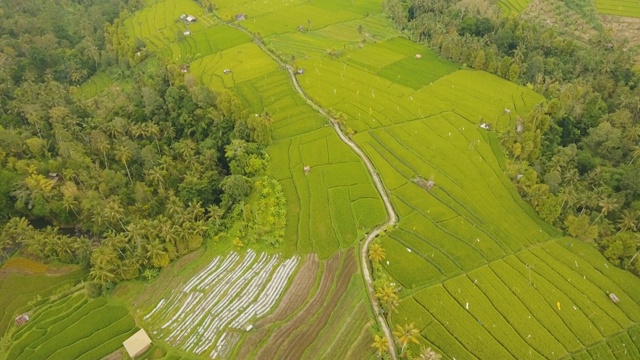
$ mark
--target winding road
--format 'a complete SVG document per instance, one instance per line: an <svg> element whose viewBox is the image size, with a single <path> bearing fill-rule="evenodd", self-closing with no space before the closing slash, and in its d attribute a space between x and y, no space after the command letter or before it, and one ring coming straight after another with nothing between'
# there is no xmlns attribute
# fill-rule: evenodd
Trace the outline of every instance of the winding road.
<svg viewBox="0 0 640 360"><path fill-rule="evenodd" d="M314 109L329 120L341 140L346 144L360 157L373 180L376 188L384 203L388 216L387 222L377 227L363 239L360 251L360 256L362 272L367 288L367 292L373 309L378 322L381 326L387 340L388 346L388 351L391 359L396 360L396 352L392 333L375 296L371 271L368 260L368 248L372 241L383 231L387 228L396 224L399 219L391 203L390 199L382 182L372 163L359 146L346 136L340 128L337 120L330 115L328 111L323 108L315 102L304 92L297 79L295 72L291 65L285 63L269 50L260 39L246 29L238 25L223 21L215 12L214 15L221 23L242 31L252 37L255 44L288 72L291 79L296 90L305 101Z"/></svg>

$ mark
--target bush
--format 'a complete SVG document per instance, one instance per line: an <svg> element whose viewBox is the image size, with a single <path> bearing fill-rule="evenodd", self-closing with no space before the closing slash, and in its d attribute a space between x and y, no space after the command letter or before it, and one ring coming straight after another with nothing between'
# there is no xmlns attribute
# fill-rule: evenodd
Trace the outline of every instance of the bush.
<svg viewBox="0 0 640 360"><path fill-rule="evenodd" d="M96 298L102 295L102 285L94 281L88 281L90 282L85 282L85 290L90 298Z"/></svg>

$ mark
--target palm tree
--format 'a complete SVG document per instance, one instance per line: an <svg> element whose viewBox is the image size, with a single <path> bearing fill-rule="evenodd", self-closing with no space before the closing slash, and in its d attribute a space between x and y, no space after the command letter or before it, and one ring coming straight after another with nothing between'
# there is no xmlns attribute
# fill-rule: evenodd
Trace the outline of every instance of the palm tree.
<svg viewBox="0 0 640 360"><path fill-rule="evenodd" d="M386 258L385 250L384 249L381 244L376 242L372 244L369 248L368 256L369 260L370 260L375 263L379 263Z"/></svg>
<svg viewBox="0 0 640 360"><path fill-rule="evenodd" d="M591 225L595 224L600 218L600 217L604 215L605 216L610 212L616 210L620 205L617 199L604 195L600 201L598 203L599 207L600 205L601 210L598 216L593 222Z"/></svg>
<svg viewBox="0 0 640 360"><path fill-rule="evenodd" d="M214 219L216 223L216 226L219 226L221 217L224 215L224 211L214 204L211 204L207 209L208 216L209 220Z"/></svg>
<svg viewBox="0 0 640 360"><path fill-rule="evenodd" d="M165 267L169 262L169 256L165 250L164 246L159 239L155 239L146 245L146 254L147 258L152 266L160 268Z"/></svg>
<svg viewBox="0 0 640 360"><path fill-rule="evenodd" d="M633 211L624 210L621 215L619 221L618 219L619 232L630 230L637 231L638 212Z"/></svg>
<svg viewBox="0 0 640 360"><path fill-rule="evenodd" d="M115 151L115 155L118 160L119 161L124 164L125 167L129 178L131 183L133 184L132 179L127 163L132 158L132 154L130 149L123 142L116 147Z"/></svg>
<svg viewBox="0 0 640 360"><path fill-rule="evenodd" d="M158 138L160 134L160 129L158 125L152 122L147 122L145 123L144 123L146 127L146 132L149 136L153 137L156 144L157 148L159 154L162 155L162 153L159 145Z"/></svg>
<svg viewBox="0 0 640 360"><path fill-rule="evenodd" d="M105 218L111 223L119 223L124 230L126 228L122 222L123 217L124 219L125 212L124 208L120 204L119 197L115 196L108 199L102 211Z"/></svg>
<svg viewBox="0 0 640 360"><path fill-rule="evenodd" d="M423 360L439 360L441 359L441 355L436 352L429 347L422 346L419 354L416 358L416 359Z"/></svg>
<svg viewBox="0 0 640 360"><path fill-rule="evenodd" d="M381 358L384 353L388 351L388 342L386 336L374 335L374 341L371 345L374 349L375 347L378 358Z"/></svg>
<svg viewBox="0 0 640 360"><path fill-rule="evenodd" d="M162 169L161 168L161 167L156 166L146 171L146 175L149 180L155 185L159 187L161 192L165 189L163 187L164 181L164 177L168 173Z"/></svg>
<svg viewBox="0 0 640 360"><path fill-rule="evenodd" d="M397 338L399 343L402 345L401 354L405 352L406 345L410 342L417 344L419 344L417 337L419 334L419 330L415 328L415 323L408 324L403 325L405 326L396 325L396 329L393 333Z"/></svg>
<svg viewBox="0 0 640 360"><path fill-rule="evenodd" d="M109 140L108 136L99 130L93 130L90 135L90 139L92 147L103 155L104 165L105 163L105 168L108 168L108 164L106 154L109 150L111 146Z"/></svg>
<svg viewBox="0 0 640 360"><path fill-rule="evenodd" d="M381 285L383 286L376 287L375 296L389 311L393 310L398 304L399 298L396 289L388 283Z"/></svg>

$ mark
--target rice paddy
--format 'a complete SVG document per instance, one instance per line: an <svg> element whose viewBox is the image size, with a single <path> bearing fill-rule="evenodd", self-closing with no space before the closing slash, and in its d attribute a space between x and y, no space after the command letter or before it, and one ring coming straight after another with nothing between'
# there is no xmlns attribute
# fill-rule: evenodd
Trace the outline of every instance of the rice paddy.
<svg viewBox="0 0 640 360"><path fill-rule="evenodd" d="M598 12L602 14L614 15L618 16L629 17L633 17L640 18L640 2L633 0L596 0L595 3Z"/></svg>
<svg viewBox="0 0 640 360"><path fill-rule="evenodd" d="M319 105L339 115L344 126L377 169L400 217L399 225L380 238L388 256L382 265L385 273L403 287L398 312L391 315L391 324L418 323L422 341L450 358L618 358L638 353L639 279L608 264L596 250L562 237L541 219L520 198L504 171L497 134L513 127L518 117L525 115L544 99L539 94L484 72L470 71L441 59L430 50L401 38L380 12L380 3L369 0L346 2L281 0L268 2L223 0L215 3L220 17L241 25L263 40L272 53L303 72L296 76L305 93ZM129 38L138 33L152 49L161 50L160 55L190 62L190 74L206 85L232 90L253 113L268 111L273 120L274 143L267 149L272 159L272 175L281 183L288 202L285 252L316 253L324 260L352 245L387 216L363 164L337 137L326 121L296 92L286 72L242 31L216 23L215 18L195 8L187 10L206 20L193 27L193 37L175 36L181 25L170 20L187 11L173 8L184 1L158 2L125 22ZM165 319L164 337L191 351L195 349L195 335L171 320L177 312ZM268 331L302 357L307 353L294 345L299 335L274 329ZM204 342L209 355L230 354L232 349ZM315 326L299 332L313 339L324 336ZM416 178L433 180L435 186L427 190L417 184ZM606 292L615 292L622 302L613 305ZM197 303L193 294L181 300L183 304ZM163 8L167 11L152 22L148 19ZM231 336L231 340L250 342L249 338ZM513 2L514 12L527 4ZM347 291L361 291L342 284Z"/></svg>

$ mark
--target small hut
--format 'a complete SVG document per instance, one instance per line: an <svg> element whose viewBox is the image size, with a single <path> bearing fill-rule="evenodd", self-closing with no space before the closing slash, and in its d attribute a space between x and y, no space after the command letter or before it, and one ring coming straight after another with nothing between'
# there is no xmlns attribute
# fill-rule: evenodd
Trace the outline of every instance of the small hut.
<svg viewBox="0 0 640 360"><path fill-rule="evenodd" d="M183 33L184 36L188 36L192 34L191 33L190 30L184 30Z"/></svg>
<svg viewBox="0 0 640 360"><path fill-rule="evenodd" d="M29 315L26 313L24 313L20 315L15 319L15 322L17 326L21 326L27 323L30 319Z"/></svg>
<svg viewBox="0 0 640 360"><path fill-rule="evenodd" d="M504 111L505 114L508 115L510 114L511 110L509 108L505 108Z"/></svg>
<svg viewBox="0 0 640 360"><path fill-rule="evenodd" d="M416 54L415 57L417 59L421 59L422 57L422 55L420 54Z"/></svg>
<svg viewBox="0 0 640 360"><path fill-rule="evenodd" d="M517 122L516 125L516 133L522 133L524 129L524 124L523 126L522 122Z"/></svg>
<svg viewBox="0 0 640 360"><path fill-rule="evenodd" d="M230 74L231 72L231 70L229 69L224 69L224 74Z"/></svg>
<svg viewBox="0 0 640 360"><path fill-rule="evenodd" d="M431 189L435 186L435 182L434 181L430 179L428 180L418 176L411 180L414 182L414 183L422 188L427 191Z"/></svg>
<svg viewBox="0 0 640 360"><path fill-rule="evenodd" d="M189 71L190 65L188 64L184 64L180 66L180 69L181 73L187 73Z"/></svg>
<svg viewBox="0 0 640 360"><path fill-rule="evenodd" d="M305 175L309 174L311 169L309 165L305 165L307 166L304 166L304 171Z"/></svg>
<svg viewBox="0 0 640 360"><path fill-rule="evenodd" d="M141 329L122 343L131 358L133 359L143 353L151 347L152 341L144 330L145 329Z"/></svg>
<svg viewBox="0 0 640 360"><path fill-rule="evenodd" d="M246 15L243 13L238 13L240 14L236 14L235 17L236 21L241 21L246 20Z"/></svg>
<svg viewBox="0 0 640 360"><path fill-rule="evenodd" d="M621 302L620 301L620 299L613 293L609 293L609 298L615 303Z"/></svg>
<svg viewBox="0 0 640 360"><path fill-rule="evenodd" d="M490 130L490 124L485 122L483 122L479 124L479 128L480 127L486 130Z"/></svg>
<svg viewBox="0 0 640 360"><path fill-rule="evenodd" d="M305 70L301 68L299 68L296 70L296 74L300 75L303 74L304 74Z"/></svg>
<svg viewBox="0 0 640 360"><path fill-rule="evenodd" d="M187 20L185 21L192 23L197 21L197 18L195 16L191 15L187 15L185 19L183 20Z"/></svg>

